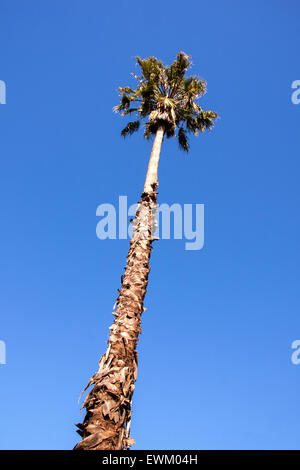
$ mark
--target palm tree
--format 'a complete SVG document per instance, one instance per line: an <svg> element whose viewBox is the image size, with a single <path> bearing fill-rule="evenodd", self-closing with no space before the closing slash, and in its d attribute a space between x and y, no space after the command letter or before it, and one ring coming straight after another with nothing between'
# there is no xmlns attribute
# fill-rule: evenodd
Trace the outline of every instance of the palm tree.
<svg viewBox="0 0 300 470"><path fill-rule="evenodd" d="M140 68L140 75L132 74L138 82L136 89L128 87L118 88L121 96L120 104L113 109L123 116L135 114L138 119L128 123L121 133L124 137L137 131L142 123L144 124L144 135L146 139L155 136L148 167L144 188L135 216L133 233L127 258L127 264L116 304L117 308L113 314L115 318L110 333L107 350L100 360L98 372L91 378L86 388L93 385L83 404L86 409L86 414L83 422L77 425L82 441L74 447L79 450L118 450L127 449L135 442L130 438L131 404L137 373L137 364L138 360L136 347L141 327L141 316L144 310L143 303L146 292L150 268L149 263L152 248L155 211L156 207L158 180L157 174L161 148L164 137L169 138L177 136L180 149L189 152L188 133L197 134L213 127L218 113L211 111L204 111L196 101L206 92L206 82L196 76L185 77L191 63L191 57L180 51L171 66L166 66L154 56L143 60L137 56L137 62Z"/></svg>

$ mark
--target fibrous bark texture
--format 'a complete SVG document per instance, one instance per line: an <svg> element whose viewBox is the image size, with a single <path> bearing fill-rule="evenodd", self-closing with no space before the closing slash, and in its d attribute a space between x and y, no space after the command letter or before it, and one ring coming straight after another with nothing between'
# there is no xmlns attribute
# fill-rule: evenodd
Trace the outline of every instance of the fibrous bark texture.
<svg viewBox="0 0 300 470"><path fill-rule="evenodd" d="M157 183L153 183L150 191L143 193L137 209L136 215L133 225L133 233L127 258L127 264L116 304L115 318L110 333L107 350L100 360L98 372L91 378L85 390L91 385L93 385L83 404L86 409L86 415L83 422L77 425L82 441L75 446L75 450L118 450L127 449L135 442L129 437L131 417L131 403L137 375L137 367L138 359L136 347L140 331L141 317L144 310L143 303L148 281L148 276L150 269L149 263L152 247L154 228L154 221L156 206L156 195ZM159 151L164 133L159 138Z"/></svg>

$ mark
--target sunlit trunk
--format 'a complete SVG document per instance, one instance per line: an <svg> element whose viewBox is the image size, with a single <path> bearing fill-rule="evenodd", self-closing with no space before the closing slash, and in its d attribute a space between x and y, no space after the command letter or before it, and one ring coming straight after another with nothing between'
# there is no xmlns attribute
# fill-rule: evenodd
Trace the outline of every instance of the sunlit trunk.
<svg viewBox="0 0 300 470"><path fill-rule="evenodd" d="M153 189L153 184L157 186L158 176L158 169L161 147L162 143L164 134L164 130L162 126L157 130L156 135L152 149L145 181L144 190L145 193L150 193Z"/></svg>
<svg viewBox="0 0 300 470"><path fill-rule="evenodd" d="M113 314L115 318L111 329L106 352L100 360L98 372L90 380L88 386L93 385L83 404L86 409L86 415L82 424L78 424L78 432L82 437L82 441L75 446L75 450L118 450L127 449L134 441L130 439L131 403L137 375L137 364L138 360L136 348L139 334L141 330L141 316L144 310L143 303L147 287L150 268L149 264L152 247L154 218L156 205L157 174L160 154L165 129L161 127L157 131L153 145L148 167L143 194L139 203L133 225L133 233L127 258L127 262L121 288L117 302L117 309Z"/></svg>

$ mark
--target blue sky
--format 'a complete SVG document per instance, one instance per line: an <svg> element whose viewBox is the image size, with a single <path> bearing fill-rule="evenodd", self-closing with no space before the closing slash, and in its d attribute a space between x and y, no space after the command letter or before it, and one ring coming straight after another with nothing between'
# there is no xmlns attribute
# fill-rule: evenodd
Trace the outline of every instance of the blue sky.
<svg viewBox="0 0 300 470"><path fill-rule="evenodd" d="M135 70L135 56L155 55L170 64L180 49L192 55L193 71L208 81L208 92L202 100L203 107L217 111L221 116L213 132L192 140L189 156L179 151L175 141L164 142L159 173L159 202L205 204L205 245L201 251L185 251L183 240L163 240L155 244L151 263L152 267L139 346L139 371L134 397L132 433L137 449L299 449L299 412L300 367L291 363L291 342L300 338L299 301L300 252L299 247L299 140L300 106L291 103L291 83L299 78L300 3L292 0L198 1L130 1L100 2L95 0L1 1L0 34L0 78L7 84L7 104L0 105L1 305L0 339L6 342L8 364L0 365L0 449L70 449L79 441L74 424L83 418L79 416L78 398L105 349L111 315L127 253L128 240L99 240L96 236L96 207L102 203L117 203L119 195L127 195L130 205L137 201L142 190L151 145L138 134L124 141L119 135L123 122L111 109L118 101L117 86L134 83L128 73Z"/></svg>

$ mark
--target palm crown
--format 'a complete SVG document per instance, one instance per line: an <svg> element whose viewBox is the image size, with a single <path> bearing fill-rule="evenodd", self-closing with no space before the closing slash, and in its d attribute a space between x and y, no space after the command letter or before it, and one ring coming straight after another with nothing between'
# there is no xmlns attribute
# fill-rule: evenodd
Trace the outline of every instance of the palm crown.
<svg viewBox="0 0 300 470"><path fill-rule="evenodd" d="M114 107L114 111L124 116L134 113L139 119L129 122L120 134L125 137L132 134L139 129L141 122L145 123L144 135L147 139L156 132L159 127L163 127L167 138L177 136L180 148L187 152L189 150L188 133L196 135L200 132L211 129L214 125L214 121L218 115L213 111L204 111L196 101L206 93L206 82L195 75L186 77L186 73L192 63L190 57L183 52L179 52L175 61L169 66L164 66L162 62L152 56L147 59L136 58L141 71L141 75L131 74L139 81L135 90L128 86L118 88L121 96L120 104Z"/></svg>

